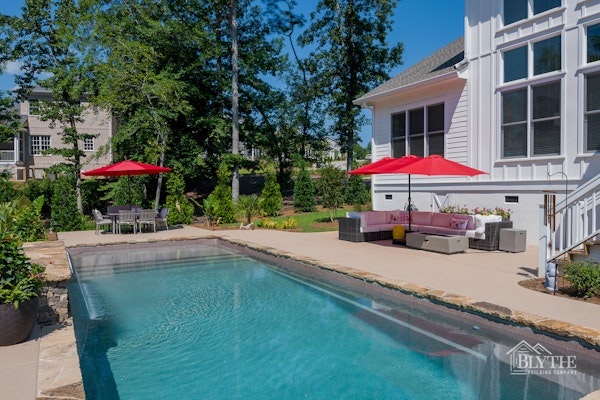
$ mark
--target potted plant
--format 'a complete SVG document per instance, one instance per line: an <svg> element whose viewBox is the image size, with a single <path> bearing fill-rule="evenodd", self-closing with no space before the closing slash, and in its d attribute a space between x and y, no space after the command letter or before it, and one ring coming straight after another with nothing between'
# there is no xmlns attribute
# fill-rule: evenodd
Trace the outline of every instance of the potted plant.
<svg viewBox="0 0 600 400"><path fill-rule="evenodd" d="M3 230L0 230L0 345L4 346L19 343L27 339L31 333L35 324L37 313L39 307L38 296L45 283L44 267L34 263L24 254L21 242L19 238Z"/></svg>

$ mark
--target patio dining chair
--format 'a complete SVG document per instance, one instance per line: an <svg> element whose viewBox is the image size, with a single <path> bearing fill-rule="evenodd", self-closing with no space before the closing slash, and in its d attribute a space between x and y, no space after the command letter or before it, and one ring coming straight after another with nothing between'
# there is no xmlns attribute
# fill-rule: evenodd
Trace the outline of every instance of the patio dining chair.
<svg viewBox="0 0 600 400"><path fill-rule="evenodd" d="M118 226L118 233L121 234L122 232L122 226L124 225L128 225L132 226L134 235L136 232L136 215L134 211L128 210L119 210L119 214L118 218L116 222Z"/></svg>
<svg viewBox="0 0 600 400"><path fill-rule="evenodd" d="M93 213L93 214L96 224L95 234L98 235L102 226L107 226L107 225L112 227L113 223L113 221L111 218L103 216L101 212L99 210L95 209L94 208Z"/></svg>
<svg viewBox="0 0 600 400"><path fill-rule="evenodd" d="M163 207L160 211L158 215L156 217L156 223L158 224L162 224L166 227L167 231L169 229L167 220L169 212L169 208L167 208Z"/></svg>
<svg viewBox="0 0 600 400"><path fill-rule="evenodd" d="M154 209L141 209L140 212L137 222L139 229L140 234L142 231L142 227L144 226L148 226L152 225L154 229L154 232L156 232L156 213Z"/></svg>

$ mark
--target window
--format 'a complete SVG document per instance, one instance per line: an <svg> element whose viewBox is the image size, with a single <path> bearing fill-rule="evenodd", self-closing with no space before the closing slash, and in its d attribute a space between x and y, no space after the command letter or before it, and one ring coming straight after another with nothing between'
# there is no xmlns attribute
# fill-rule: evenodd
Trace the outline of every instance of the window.
<svg viewBox="0 0 600 400"><path fill-rule="evenodd" d="M560 82L529 87L502 93L502 158L507 158L551 155L560 154L561 138L561 124L560 111L561 105Z"/></svg>
<svg viewBox="0 0 600 400"><path fill-rule="evenodd" d="M504 0L503 5L504 25L508 25L514 22L527 19L529 15L528 9L529 5L529 0ZM533 16L561 6L561 0L532 0Z"/></svg>
<svg viewBox="0 0 600 400"><path fill-rule="evenodd" d="M518 48L504 52L504 82L508 82L519 79L526 78L527 76L527 46L523 46Z"/></svg>
<svg viewBox="0 0 600 400"><path fill-rule="evenodd" d="M428 155L435 154L444 155L444 138L445 130L444 103L414 109L392 115L392 134L391 140L393 157L401 157L407 154L411 154L422 157Z"/></svg>
<svg viewBox="0 0 600 400"><path fill-rule="evenodd" d="M85 138L83 141L83 150L86 151L94 151L94 139L93 137L91 138Z"/></svg>
<svg viewBox="0 0 600 400"><path fill-rule="evenodd" d="M533 0L533 8L534 14L539 14L554 8L560 7L561 5L561 0Z"/></svg>
<svg viewBox="0 0 600 400"><path fill-rule="evenodd" d="M29 115L39 115L40 100L38 99L31 99L27 102L29 102Z"/></svg>
<svg viewBox="0 0 600 400"><path fill-rule="evenodd" d="M561 44L561 36L556 36L547 39L532 43L531 48L532 48L531 69L529 69L530 58L529 55L529 46L525 45L511 50L504 51L503 56L503 64L504 82L509 82L529 77L528 70L532 71L533 76L561 70L562 65Z"/></svg>
<svg viewBox="0 0 600 400"><path fill-rule="evenodd" d="M561 69L561 36L556 36L551 38L533 43L533 51L534 63L533 65L534 75L537 75L549 72L556 71Z"/></svg>
<svg viewBox="0 0 600 400"><path fill-rule="evenodd" d="M521 20L526 19L528 14L528 0L504 0L504 25L508 25L514 22Z"/></svg>
<svg viewBox="0 0 600 400"><path fill-rule="evenodd" d="M585 80L586 84L585 105L585 114L584 118L585 124L584 148L586 152L591 152L600 151L600 73L592 74L586 76Z"/></svg>
<svg viewBox="0 0 600 400"><path fill-rule="evenodd" d="M391 140L392 152L392 156L397 158L402 157L406 155L406 112L395 114L392 115L392 135Z"/></svg>
<svg viewBox="0 0 600 400"><path fill-rule="evenodd" d="M596 24L587 27L587 63L595 62L600 60L600 24Z"/></svg>
<svg viewBox="0 0 600 400"><path fill-rule="evenodd" d="M42 135L44 136L31 136L30 139L31 148L30 151L32 155L41 155L43 151L44 151L50 148L50 136Z"/></svg>

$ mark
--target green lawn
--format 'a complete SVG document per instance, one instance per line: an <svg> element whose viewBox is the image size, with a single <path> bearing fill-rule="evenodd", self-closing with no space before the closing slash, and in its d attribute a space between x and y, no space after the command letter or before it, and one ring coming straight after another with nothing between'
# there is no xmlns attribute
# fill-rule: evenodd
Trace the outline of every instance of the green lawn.
<svg viewBox="0 0 600 400"><path fill-rule="evenodd" d="M279 225L277 229L281 229L282 222L292 218L296 220L296 227L290 230L305 232L313 232L334 231L338 230L337 220L333 225L330 220L328 211L315 211L317 212L301 213L297 213L290 215L274 217L257 218L253 218L252 222L258 227L260 226L260 222L266 219L276 222ZM336 214L337 218L344 216L347 210L345 209L339 209ZM225 226L239 226L239 222L235 224L228 224Z"/></svg>

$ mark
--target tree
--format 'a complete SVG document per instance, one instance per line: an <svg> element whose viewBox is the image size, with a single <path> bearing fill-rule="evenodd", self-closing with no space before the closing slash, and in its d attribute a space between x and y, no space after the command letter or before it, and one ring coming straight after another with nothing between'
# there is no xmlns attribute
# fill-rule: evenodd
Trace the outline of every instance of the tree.
<svg viewBox="0 0 600 400"><path fill-rule="evenodd" d="M185 194L185 183L179 167L176 167L169 176L166 183L167 189L166 204L169 209L169 221L173 224L189 224L193 221L194 211L194 206Z"/></svg>
<svg viewBox="0 0 600 400"><path fill-rule="evenodd" d="M362 211L365 204L369 201L370 197L370 193L369 189L362 178L358 175L351 175L348 179L348 183L346 187L345 196L345 202L354 206L357 211Z"/></svg>
<svg viewBox="0 0 600 400"><path fill-rule="evenodd" d="M255 193L250 195L240 195L239 198L238 205L237 203L238 210L242 217L246 220L247 224L250 224L253 216L260 214L260 198Z"/></svg>
<svg viewBox="0 0 600 400"><path fill-rule="evenodd" d="M27 99L32 88L37 85L51 91L52 99L43 103L40 109L40 119L48 122L51 129L59 125L61 140L64 146L51 148L46 153L59 155L65 158L65 162L55 168L65 171L74 176L78 212L83 212L80 171L85 152L79 148L79 143L95 135L78 131L78 124L83 121L84 106L79 101L84 100L90 88L90 64L86 44L85 21L86 9L73 0L26 0L22 16L9 18L8 23L4 28L10 30L11 43L8 56L2 57L20 61L22 73L14 78L19 87L17 91L20 99Z"/></svg>
<svg viewBox="0 0 600 400"><path fill-rule="evenodd" d="M303 212L311 212L316 210L316 197L315 188L309 172L303 168L299 173L294 186L294 208Z"/></svg>
<svg viewBox="0 0 600 400"><path fill-rule="evenodd" d="M231 196L231 191L230 174L227 168L221 167L218 172L218 183L213 192L211 193L209 202L210 206L207 211L213 220L222 223L231 223L236 221L235 214L235 207Z"/></svg>
<svg viewBox="0 0 600 400"><path fill-rule="evenodd" d="M54 192L51 201L51 227L55 232L80 230L83 225L83 219L80 213L77 212L77 200L75 190L73 183L74 177L65 175L58 178L54 186Z"/></svg>
<svg viewBox="0 0 600 400"><path fill-rule="evenodd" d="M345 175L344 171L331 165L327 165L319 170L320 176L317 182L318 189L322 197L322 205L327 208L331 222L334 222L337 217L337 209L339 209L344 201L344 187L343 182Z"/></svg>
<svg viewBox="0 0 600 400"><path fill-rule="evenodd" d="M300 37L302 45L313 45L307 68L311 71L314 83L324 95L329 116L333 119L332 128L336 133L343 152L347 154L347 171L351 170L355 138L364 122L360 114L360 107L352 103L371 87L388 79L387 71L393 66L401 63L402 44L397 44L390 48L387 43L387 35L391 30L391 18L397 2L393 0L320 0L315 11L311 16L311 25Z"/></svg>
<svg viewBox="0 0 600 400"><path fill-rule="evenodd" d="M283 207L283 198L281 193L279 184L277 183L275 174L271 172L268 172L265 177L265 184L261 194L260 208L263 215L268 216L275 216L279 215Z"/></svg>
<svg viewBox="0 0 600 400"><path fill-rule="evenodd" d="M14 105L15 101L13 97L2 91L0 91L0 142L9 142L13 140L21 125L20 121L20 117ZM0 72L1 74L1 67Z"/></svg>

